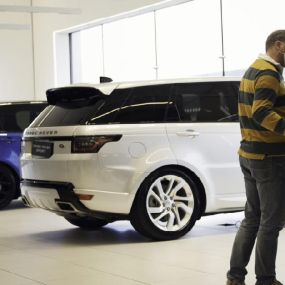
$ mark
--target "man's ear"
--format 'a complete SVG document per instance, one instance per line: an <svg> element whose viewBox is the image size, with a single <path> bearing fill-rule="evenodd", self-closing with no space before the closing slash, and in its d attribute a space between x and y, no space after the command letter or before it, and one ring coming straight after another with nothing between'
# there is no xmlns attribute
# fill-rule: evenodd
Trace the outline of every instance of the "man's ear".
<svg viewBox="0 0 285 285"><path fill-rule="evenodd" d="M277 41L274 43L274 47L278 49L278 50L282 48L283 43L281 41Z"/></svg>

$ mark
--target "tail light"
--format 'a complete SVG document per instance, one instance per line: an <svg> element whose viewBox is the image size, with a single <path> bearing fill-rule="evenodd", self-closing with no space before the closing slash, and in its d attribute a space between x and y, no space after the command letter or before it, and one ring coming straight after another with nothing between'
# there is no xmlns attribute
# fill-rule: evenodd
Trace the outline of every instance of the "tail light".
<svg viewBox="0 0 285 285"><path fill-rule="evenodd" d="M72 145L72 153L97 153L106 143L111 142L119 141L121 139L122 135L99 135L97 136L77 136L73 138Z"/></svg>

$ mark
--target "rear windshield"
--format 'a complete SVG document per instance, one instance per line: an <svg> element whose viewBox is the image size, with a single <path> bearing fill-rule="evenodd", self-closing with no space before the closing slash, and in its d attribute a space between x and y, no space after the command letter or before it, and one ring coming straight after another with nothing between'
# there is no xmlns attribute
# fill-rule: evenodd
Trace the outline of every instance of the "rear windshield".
<svg viewBox="0 0 285 285"><path fill-rule="evenodd" d="M171 85L157 85L153 86L146 86L122 89L116 89L109 95L101 96L92 104L82 107L70 107L70 105L62 106L49 106L42 115L38 117L31 127L40 127L60 126L83 125L121 124L136 123L161 122L165 120L166 109L169 102L170 92Z"/></svg>
<svg viewBox="0 0 285 285"><path fill-rule="evenodd" d="M47 105L46 103L36 103L30 104L22 104L0 105L0 132L23 132L40 113Z"/></svg>
<svg viewBox="0 0 285 285"><path fill-rule="evenodd" d="M112 92L112 94L98 97L98 99L91 104L87 106L82 107L58 106L54 106L50 105L34 122L30 127L40 127L63 126L82 125L86 125L91 123L98 124L107 124L113 122L114 117L121 107L124 102L128 97L130 89L125 89L119 90L119 89Z"/></svg>

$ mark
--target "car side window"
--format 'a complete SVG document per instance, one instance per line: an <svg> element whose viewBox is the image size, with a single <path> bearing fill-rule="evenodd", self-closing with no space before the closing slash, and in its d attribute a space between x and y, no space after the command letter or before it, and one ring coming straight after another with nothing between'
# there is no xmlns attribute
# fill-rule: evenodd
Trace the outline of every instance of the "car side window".
<svg viewBox="0 0 285 285"><path fill-rule="evenodd" d="M164 85L158 85L137 87L133 88L131 94L129 98L122 107L120 111L115 118L115 122L123 124L134 123L159 123L165 121L165 116L167 108L169 103L169 99L171 86L169 83Z"/></svg>
<svg viewBox="0 0 285 285"><path fill-rule="evenodd" d="M23 130L28 127L33 121L42 111L47 105L48 104L43 103L40 103L36 104L24 104L21 106L19 106L19 107L15 114L15 118L16 126L20 128L21 131L25 131Z"/></svg>
<svg viewBox="0 0 285 285"><path fill-rule="evenodd" d="M190 83L174 84L173 93L169 107L167 118L168 122L182 121L183 122L236 122L238 119L237 115L238 101L238 92L235 84L230 82L201 82L197 83Z"/></svg>
<svg viewBox="0 0 285 285"><path fill-rule="evenodd" d="M15 114L16 118L16 123L17 125L22 131L30 124L31 120L31 113L27 110L22 110L24 111L19 111Z"/></svg>
<svg viewBox="0 0 285 285"><path fill-rule="evenodd" d="M0 122L1 120L0 128L0 132L23 132L25 128L27 128L34 119L44 108L47 104L43 103L39 104L22 104L15 103L17 104L8 104L2 107L0 113Z"/></svg>

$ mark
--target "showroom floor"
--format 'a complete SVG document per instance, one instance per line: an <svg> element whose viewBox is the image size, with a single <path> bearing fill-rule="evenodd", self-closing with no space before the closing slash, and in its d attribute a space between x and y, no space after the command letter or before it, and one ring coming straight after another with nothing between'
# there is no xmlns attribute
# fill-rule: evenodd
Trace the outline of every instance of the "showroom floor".
<svg viewBox="0 0 285 285"><path fill-rule="evenodd" d="M221 214L202 218L190 233L179 240L164 242L151 242L136 233L128 222L117 222L109 225L97 232L82 231L71 225L62 218L42 210L23 207L20 201L15 201L6 209L0 212L0 285L32 285L37 284L60 285L71 284L88 285L141 285L145 284L158 285L216 285L225 284L225 273L228 268L229 257L233 240L243 214L239 213L231 214ZM285 233L282 231L280 238L277 270L279 279L285 281ZM254 284L253 261L249 266L248 285Z"/></svg>

